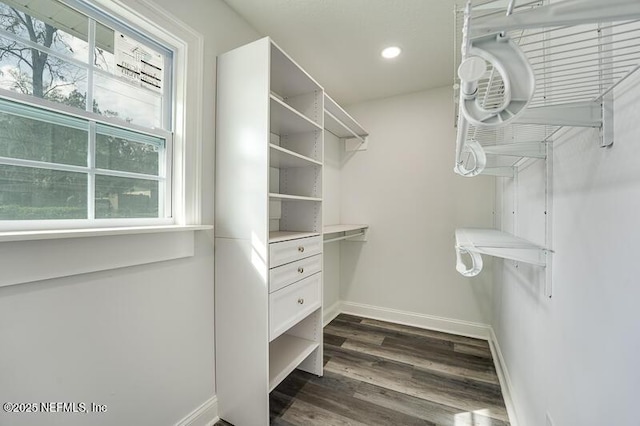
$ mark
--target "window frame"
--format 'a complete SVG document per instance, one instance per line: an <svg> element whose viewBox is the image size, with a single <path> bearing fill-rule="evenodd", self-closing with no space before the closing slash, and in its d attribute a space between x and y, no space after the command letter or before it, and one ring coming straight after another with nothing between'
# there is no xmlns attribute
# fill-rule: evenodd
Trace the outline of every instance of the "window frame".
<svg viewBox="0 0 640 426"><path fill-rule="evenodd" d="M4 226L0 231L0 238L3 232L10 233L13 241L16 237L16 232L26 231L33 240L33 232L62 231L66 230L111 228L131 228L132 233L140 233L140 227L153 227L198 225L200 221L200 199L201 147L203 64L203 37L167 13L144 1L136 0L125 2L110 0L94 0L85 6L109 16L136 31L145 33L148 38L156 40L172 52L172 64L164 69L172 69L171 94L173 105L170 123L173 133L160 129L150 129L130 124L123 126L120 120L104 116L22 94L11 92L11 97L21 102L42 108L49 109L114 127L126 127L138 132L166 139L167 174L165 182L171 182L171 187L166 190L165 208L172 213L167 218L127 219L25 220L2 221ZM60 0L65 4L87 13L78 6L79 0ZM189 135L189 143L184 143Z"/></svg>

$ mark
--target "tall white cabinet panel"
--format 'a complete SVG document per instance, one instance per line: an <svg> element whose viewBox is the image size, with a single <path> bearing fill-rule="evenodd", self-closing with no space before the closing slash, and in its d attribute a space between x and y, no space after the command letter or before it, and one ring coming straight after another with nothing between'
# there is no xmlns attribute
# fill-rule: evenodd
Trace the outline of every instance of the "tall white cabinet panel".
<svg viewBox="0 0 640 426"><path fill-rule="evenodd" d="M269 392L296 368L322 376L322 201L324 102L323 89L270 39L265 38L224 54L218 57L216 163L215 322L217 397L220 417L236 425L267 425L269 421Z"/></svg>

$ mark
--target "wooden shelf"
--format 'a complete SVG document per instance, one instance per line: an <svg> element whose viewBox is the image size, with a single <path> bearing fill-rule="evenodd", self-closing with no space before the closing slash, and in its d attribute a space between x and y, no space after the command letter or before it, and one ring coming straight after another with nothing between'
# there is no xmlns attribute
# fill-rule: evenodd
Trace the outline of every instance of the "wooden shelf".
<svg viewBox="0 0 640 426"><path fill-rule="evenodd" d="M322 163L320 162L286 149L274 144L270 144L270 167L279 168L300 168L314 166L322 166Z"/></svg>
<svg viewBox="0 0 640 426"><path fill-rule="evenodd" d="M325 93L324 100L325 124L324 122L325 129L329 131L340 138L356 138L364 141L364 139L368 134L355 119L354 119L329 96Z"/></svg>
<svg viewBox="0 0 640 426"><path fill-rule="evenodd" d="M269 344L269 393L295 369L308 356L319 347L319 343L296 337L290 335L284 334Z"/></svg>
<svg viewBox="0 0 640 426"><path fill-rule="evenodd" d="M269 234L269 243L273 243L291 240L310 237L318 236L321 234L317 232L310 232L288 231L270 231Z"/></svg>
<svg viewBox="0 0 640 426"><path fill-rule="evenodd" d="M273 193L269 193L269 198L275 200L289 200L310 201L319 202L323 200L321 198L304 196L291 195L285 194Z"/></svg>
<svg viewBox="0 0 640 426"><path fill-rule="evenodd" d="M273 95L270 95L270 132L276 134L283 135L310 132L315 131L322 130L322 127Z"/></svg>

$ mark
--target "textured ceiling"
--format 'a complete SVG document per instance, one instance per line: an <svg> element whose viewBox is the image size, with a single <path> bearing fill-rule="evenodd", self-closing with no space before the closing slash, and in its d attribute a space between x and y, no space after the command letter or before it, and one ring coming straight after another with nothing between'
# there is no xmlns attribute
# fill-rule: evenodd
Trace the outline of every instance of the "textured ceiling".
<svg viewBox="0 0 640 426"><path fill-rule="evenodd" d="M336 101L345 105L373 99L453 84L454 18L453 12L455 0L225 0L227 4L243 17L258 31L269 36L315 78ZM401 56L392 60L386 60L380 57L381 48L396 44L404 50Z"/></svg>

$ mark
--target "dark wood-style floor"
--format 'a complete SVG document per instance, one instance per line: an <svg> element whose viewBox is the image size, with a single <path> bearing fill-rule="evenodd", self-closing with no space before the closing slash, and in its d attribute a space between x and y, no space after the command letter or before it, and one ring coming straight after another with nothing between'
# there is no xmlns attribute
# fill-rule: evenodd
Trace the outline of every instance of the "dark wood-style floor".
<svg viewBox="0 0 640 426"><path fill-rule="evenodd" d="M283 426L300 425L356 425L360 426L383 425L493 426L509 426L506 409L487 341L341 314L324 328L324 377L319 377L296 370L270 394L270 410L271 424ZM217 425L228 425L222 421Z"/></svg>

